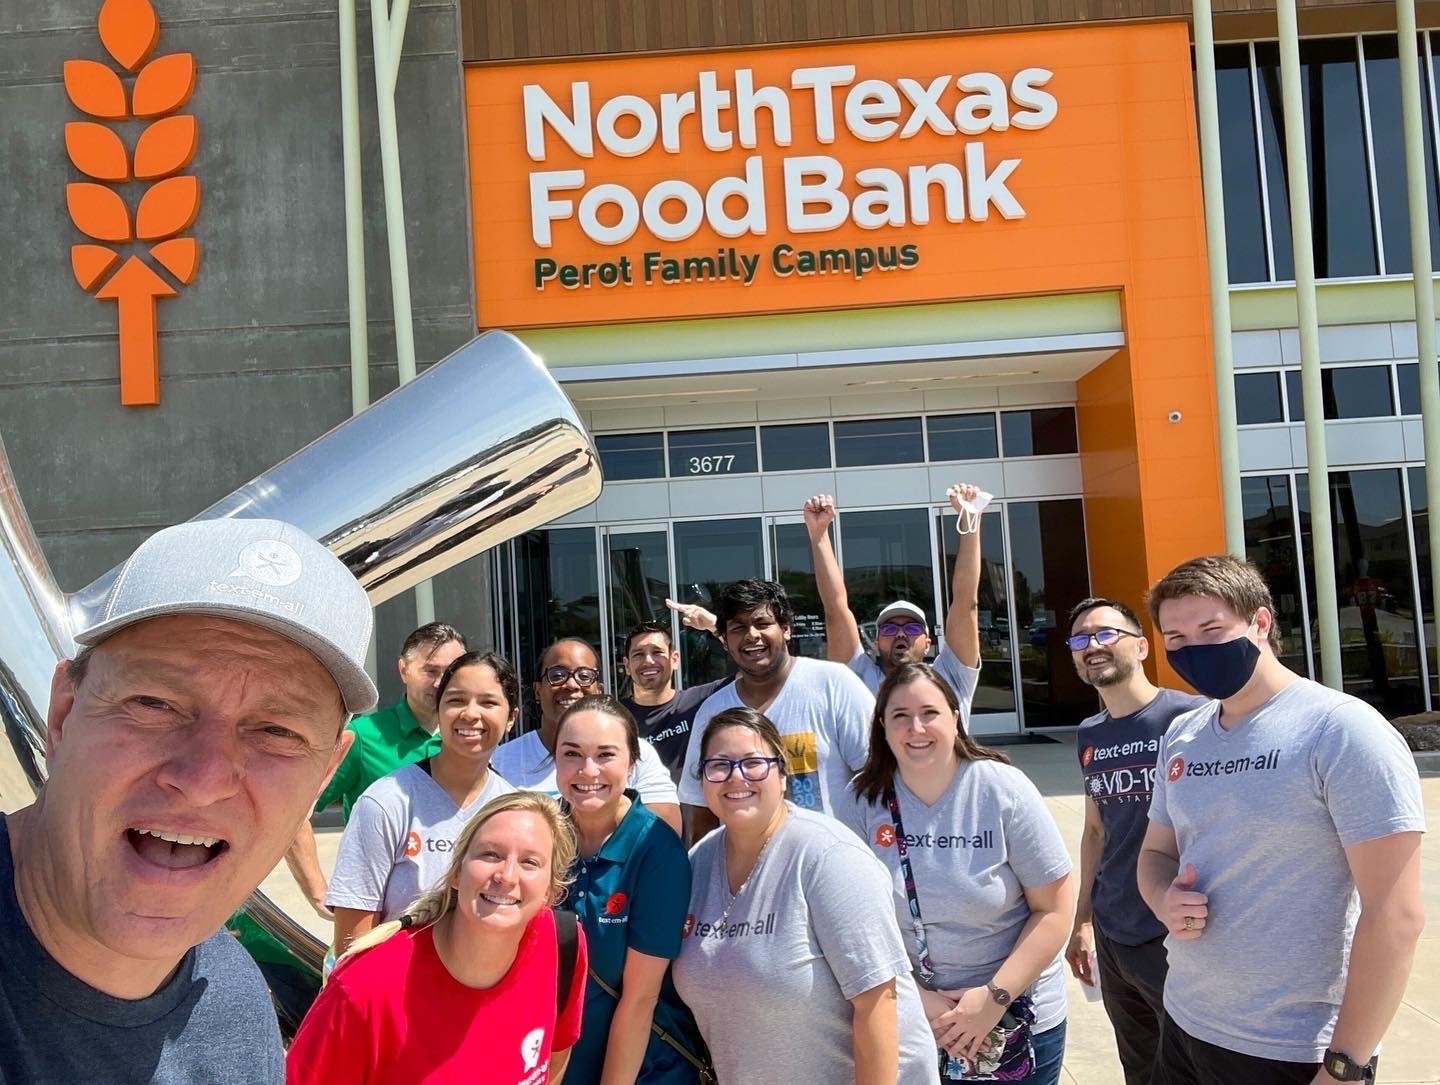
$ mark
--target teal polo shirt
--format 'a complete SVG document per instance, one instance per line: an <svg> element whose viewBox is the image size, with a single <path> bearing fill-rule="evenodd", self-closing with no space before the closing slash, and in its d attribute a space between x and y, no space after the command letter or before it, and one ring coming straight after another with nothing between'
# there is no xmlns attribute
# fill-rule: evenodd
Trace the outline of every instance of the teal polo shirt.
<svg viewBox="0 0 1440 1085"><path fill-rule="evenodd" d="M346 821L355 802L370 785L404 765L433 755L440 749L440 736L425 732L403 696L397 703L370 714L356 717L348 726L355 736L350 749L316 804L315 810L322 810L339 800ZM237 912L226 925L257 961L292 964L294 960L289 951L241 912Z"/></svg>
<svg viewBox="0 0 1440 1085"><path fill-rule="evenodd" d="M354 803L373 783L401 767L437 753L441 745L440 735L426 732L410 709L404 696L397 703L367 715L356 717L348 726L355 736L349 751L316 803L315 810L323 810L338 800L341 804L343 816L347 822Z"/></svg>
<svg viewBox="0 0 1440 1085"><path fill-rule="evenodd" d="M577 858L574 882L561 906L575 912L584 928L590 968L614 990L620 991L626 953L630 949L672 961L679 955L691 888L691 871L687 851L673 831L642 804L634 789L625 791L633 805L596 856ZM601 1078L608 1036L617 1002L591 980L587 983L580 1040L574 1045L565 1075L567 1085L597 1085ZM704 1050L694 1018L679 997L667 969L654 1015L654 1021L697 1055ZM685 1059L652 1033L640 1076L649 1085L694 1085L699 1075Z"/></svg>

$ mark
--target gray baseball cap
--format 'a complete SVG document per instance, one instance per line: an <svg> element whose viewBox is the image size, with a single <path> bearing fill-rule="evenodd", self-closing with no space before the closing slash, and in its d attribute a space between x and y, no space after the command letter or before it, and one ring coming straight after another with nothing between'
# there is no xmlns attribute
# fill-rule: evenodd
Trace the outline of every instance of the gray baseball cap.
<svg viewBox="0 0 1440 1085"><path fill-rule="evenodd" d="M346 566L323 546L293 525L276 520L225 518L183 523L161 530L148 539L121 565L92 623L74 635L79 644L93 647L127 626L149 618L174 614L206 614L243 621L268 629L309 651L329 671L350 714L368 712L378 703L377 689L363 667L373 627L373 613L366 593Z"/></svg>

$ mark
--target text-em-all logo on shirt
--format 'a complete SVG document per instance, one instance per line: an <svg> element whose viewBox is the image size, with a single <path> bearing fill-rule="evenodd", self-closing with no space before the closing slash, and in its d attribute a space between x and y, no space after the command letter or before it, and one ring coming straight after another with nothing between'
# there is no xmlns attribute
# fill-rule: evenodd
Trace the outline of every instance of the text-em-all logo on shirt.
<svg viewBox="0 0 1440 1085"><path fill-rule="evenodd" d="M1172 783L1177 781L1184 775L1186 763L1183 757L1176 755L1169 763L1167 771L1167 780Z"/></svg>
<svg viewBox="0 0 1440 1085"><path fill-rule="evenodd" d="M888 848L894 847L896 840L896 833L893 825L886 823L877 827L874 839L876 844L881 847Z"/></svg>
<svg viewBox="0 0 1440 1085"><path fill-rule="evenodd" d="M619 924L628 923L628 917L627 910L629 899L625 893L616 891L606 901L604 907L604 913L598 917L600 924Z"/></svg>
<svg viewBox="0 0 1440 1085"><path fill-rule="evenodd" d="M419 854L423 846L421 838L418 832L412 830L408 834L404 851L405 857L412 858Z"/></svg>
<svg viewBox="0 0 1440 1085"><path fill-rule="evenodd" d="M1088 767L1093 759L1094 753L1094 746L1086 746L1082 752L1081 757L1081 761L1082 767Z"/></svg>
<svg viewBox="0 0 1440 1085"><path fill-rule="evenodd" d="M682 929L682 938L688 938L694 931L696 924L696 917L694 913L687 913Z"/></svg>
<svg viewBox="0 0 1440 1085"><path fill-rule="evenodd" d="M545 1036L545 1028L535 1028L526 1034L521 1043L520 1053L523 1061L525 1071L531 1071L538 1065Z"/></svg>

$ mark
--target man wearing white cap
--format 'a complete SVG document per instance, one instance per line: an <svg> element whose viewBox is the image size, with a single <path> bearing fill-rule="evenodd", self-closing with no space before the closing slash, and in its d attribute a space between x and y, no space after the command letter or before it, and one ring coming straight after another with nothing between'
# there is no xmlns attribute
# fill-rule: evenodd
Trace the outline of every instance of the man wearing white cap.
<svg viewBox="0 0 1440 1085"><path fill-rule="evenodd" d="M346 720L373 707L377 693L363 666L373 621L367 595L342 563L295 527L274 520L212 520L178 525L151 536L119 570L97 615L76 637L83 650L55 668L47 717L47 781L33 804L0 820L0 1076L6 1083L112 1081L279 1083L285 1075L276 1019L257 968L220 925L274 867L350 743Z"/></svg>
<svg viewBox="0 0 1440 1085"><path fill-rule="evenodd" d="M877 616L876 656L873 660L865 651L857 620L850 607L845 583L829 537L829 528L838 510L832 495L822 494L808 499L804 507L804 518L810 540L819 593L824 609L828 659L847 664L875 693L885 677L904 662L924 662L931 646L928 617L919 606L901 599L884 606ZM952 580L952 600L945 619L943 640L932 666L952 686L961 707L962 724L968 729L970 707L979 677L980 645L978 622L978 591L981 567L980 518L989 496L972 484L962 483L951 486L947 495L957 515L960 536Z"/></svg>

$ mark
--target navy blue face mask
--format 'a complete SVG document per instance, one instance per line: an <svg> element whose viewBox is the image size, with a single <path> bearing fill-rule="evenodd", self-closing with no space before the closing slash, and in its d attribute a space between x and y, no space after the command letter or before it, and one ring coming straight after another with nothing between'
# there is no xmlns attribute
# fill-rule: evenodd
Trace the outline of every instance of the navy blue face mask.
<svg viewBox="0 0 1440 1085"><path fill-rule="evenodd" d="M1172 668L1189 684L1202 695L1218 700L1224 700L1238 693L1251 679L1260 658L1260 650L1246 634L1235 639L1221 643L1188 645L1173 650L1167 649L1167 658Z"/></svg>

